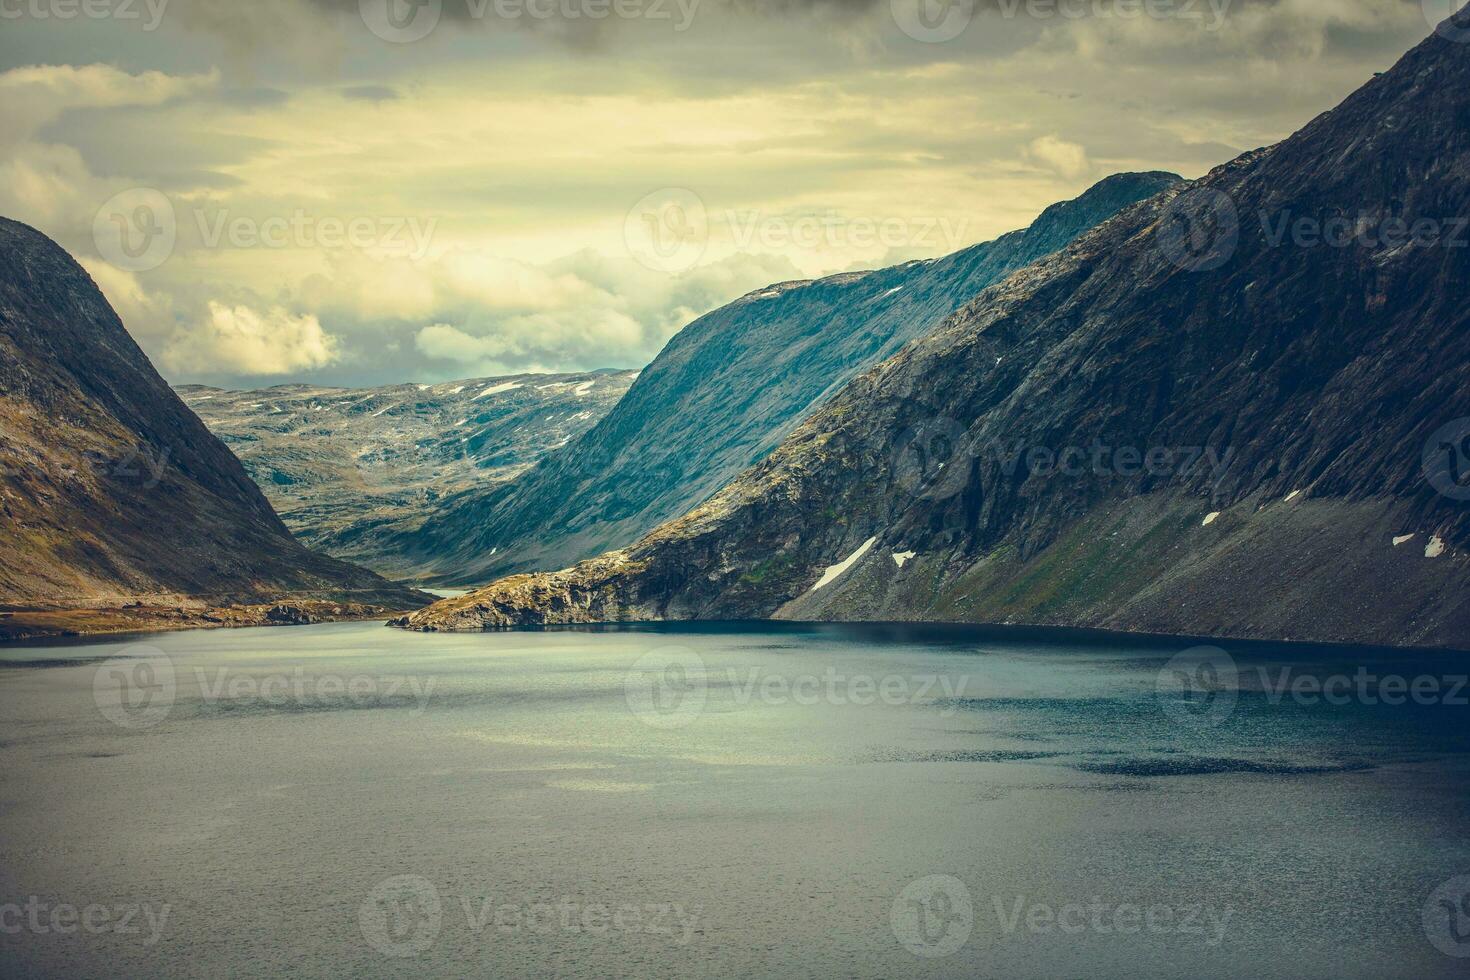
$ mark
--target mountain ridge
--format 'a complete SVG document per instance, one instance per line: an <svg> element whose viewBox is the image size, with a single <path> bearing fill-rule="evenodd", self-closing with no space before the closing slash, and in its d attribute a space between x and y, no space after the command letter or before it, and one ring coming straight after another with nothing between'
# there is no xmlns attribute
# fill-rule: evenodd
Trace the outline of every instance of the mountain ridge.
<svg viewBox="0 0 1470 980"><path fill-rule="evenodd" d="M239 463L162 380L84 269L62 248L34 228L0 217L0 515L0 545L8 559L0 569L0 602L10 611L120 606L140 602L274 606L286 599L382 611L415 608L429 598L360 568L309 552L295 541Z"/></svg>
<svg viewBox="0 0 1470 980"><path fill-rule="evenodd" d="M414 524L435 501L474 488L504 482L588 430L617 403L639 372L604 370L569 374L525 374L360 388L292 384L262 389L229 390L195 384L176 387L186 403L238 457L289 528L307 546L395 577L413 578L418 566L393 548L394 537L383 530Z"/></svg>
<svg viewBox="0 0 1470 980"><path fill-rule="evenodd" d="M1138 204L983 293L933 333L857 379L768 458L696 509L635 543L558 573L515 576L407 617L396 625L422 629L475 629L511 625L666 619L917 619L1089 627L1148 633L1464 647L1470 640L1470 491L1445 477L1434 439L1470 418L1470 314L1456 306L1470 285L1470 249L1362 237L1364 232L1470 215L1470 63L1462 47L1436 34L1335 108L1276 146L1244 154L1194 183ZM1065 481L1028 459L1010 466L994 445L1047 449L1056 458L1097 438L1144 455L1156 449L1213 448L1226 467L1155 472L1086 469ZM1319 230L1343 226L1352 232L1347 245L1315 247L1295 219Z"/></svg>
<svg viewBox="0 0 1470 980"><path fill-rule="evenodd" d="M523 476L491 490L473 490L447 500L421 524L384 545L417 557L433 574L428 580L450 584L477 581L508 571L557 566L610 547L630 543L654 526L704 501L746 467L767 455L813 408L858 372L898 350L1006 273L1056 249L1116 211L1178 182L1179 176L1156 171L1107 177L1074 199L1049 206L1029 227L936 259L915 261L883 269L773 284L751 292L699 318L675 335L609 414L565 451L547 456Z"/></svg>

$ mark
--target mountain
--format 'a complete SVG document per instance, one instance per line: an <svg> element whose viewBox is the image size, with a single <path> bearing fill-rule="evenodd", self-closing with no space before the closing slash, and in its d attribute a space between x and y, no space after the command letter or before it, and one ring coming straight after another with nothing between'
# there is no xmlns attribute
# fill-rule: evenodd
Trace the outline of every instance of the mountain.
<svg viewBox="0 0 1470 980"><path fill-rule="evenodd" d="M414 522L443 497L511 479L544 455L579 437L610 411L636 378L638 373L605 371L582 374L526 375L360 389L288 385L250 391L228 391L201 385L177 388L186 404L234 451L289 528L304 544L390 575L410 578L418 569L410 559L393 551L394 536L382 529Z"/></svg>
<svg viewBox="0 0 1470 980"><path fill-rule="evenodd" d="M472 629L505 624L703 618L938 620L1093 627L1164 634L1470 647L1470 234L1470 58L1465 47L1437 34L1294 136L1127 210L1063 250L984 292L932 334L853 382L772 454L701 507L626 548L554 574L512 577L399 621L417 629Z"/></svg>
<svg viewBox="0 0 1470 980"><path fill-rule="evenodd" d="M88 607L98 610L132 605L202 608L237 603L276 606L284 599L400 610L421 606L428 597L351 565L310 552L294 540L236 459L183 404L150 364L86 272L60 247L32 228L0 218L0 516L0 602L16 621L16 611ZM281 608L269 619L342 614L328 610L295 612Z"/></svg>
<svg viewBox="0 0 1470 980"><path fill-rule="evenodd" d="M509 484L450 497L423 522L382 545L413 556L447 584L482 581L507 571L559 567L611 547L626 545L654 527L704 501L748 466L766 456L808 413L850 379L930 329L982 289L1040 256L1053 252L1122 208L1178 182L1173 174L1149 173L1114 175L1073 200L1050 207L1028 228L940 259L807 282L788 282L758 290L684 327L644 371L616 408L590 431Z"/></svg>

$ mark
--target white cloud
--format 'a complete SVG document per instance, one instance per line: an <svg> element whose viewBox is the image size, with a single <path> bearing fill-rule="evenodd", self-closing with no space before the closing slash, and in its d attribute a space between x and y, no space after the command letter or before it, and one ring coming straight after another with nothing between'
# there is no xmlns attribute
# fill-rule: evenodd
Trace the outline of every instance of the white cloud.
<svg viewBox="0 0 1470 980"><path fill-rule="evenodd" d="M243 305L232 306L210 301L207 321L191 329L178 331L163 350L163 362L171 369L183 372L229 373L245 376L281 375L324 367L336 361L340 355L338 338L324 331L316 315L295 316L278 306L263 314Z"/></svg>
<svg viewBox="0 0 1470 980"><path fill-rule="evenodd" d="M1032 163L1051 171L1064 179L1075 180L1086 176L1093 170L1093 166L1084 147L1076 143L1066 141L1052 135L1033 140L1026 148L1026 156Z"/></svg>

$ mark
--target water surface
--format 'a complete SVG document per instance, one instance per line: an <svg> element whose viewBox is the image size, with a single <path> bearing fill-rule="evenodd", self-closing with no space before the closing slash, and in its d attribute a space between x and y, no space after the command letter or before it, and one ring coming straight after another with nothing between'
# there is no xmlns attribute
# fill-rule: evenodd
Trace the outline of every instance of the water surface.
<svg viewBox="0 0 1470 980"><path fill-rule="evenodd" d="M313 627L181 633L103 643L0 648L0 958L5 976L436 976L1429 977L1462 975L1470 952L1470 906L1439 905L1470 869L1469 744L1463 655L1239 646L1177 658L1183 644L1020 631L758 626L420 635L357 623ZM1386 698L1382 677L1420 678L1419 697ZM1334 677L1350 680L1336 704L1311 695L1313 685ZM93 922L62 933L48 916L70 907Z"/></svg>

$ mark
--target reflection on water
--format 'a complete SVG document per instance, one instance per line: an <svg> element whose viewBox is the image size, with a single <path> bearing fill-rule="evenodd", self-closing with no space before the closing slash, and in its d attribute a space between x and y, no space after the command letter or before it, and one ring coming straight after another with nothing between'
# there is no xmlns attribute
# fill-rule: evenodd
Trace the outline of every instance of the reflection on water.
<svg viewBox="0 0 1470 980"><path fill-rule="evenodd" d="M610 976L1455 976L1470 952L1470 868L1464 655L1226 645L1224 649L1036 631L747 625L432 635L340 624L304 628L182 633L104 643L0 650L0 949L5 975Z"/></svg>

